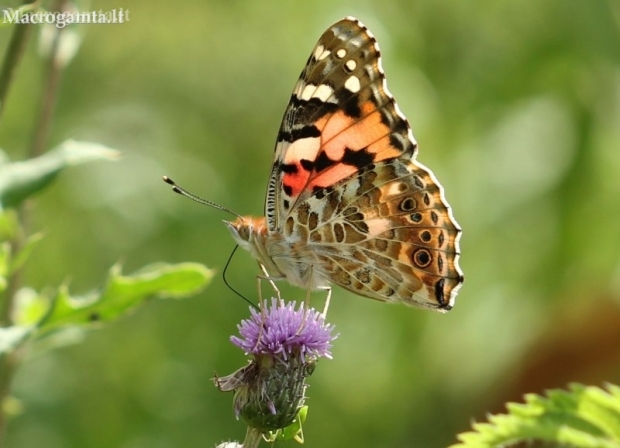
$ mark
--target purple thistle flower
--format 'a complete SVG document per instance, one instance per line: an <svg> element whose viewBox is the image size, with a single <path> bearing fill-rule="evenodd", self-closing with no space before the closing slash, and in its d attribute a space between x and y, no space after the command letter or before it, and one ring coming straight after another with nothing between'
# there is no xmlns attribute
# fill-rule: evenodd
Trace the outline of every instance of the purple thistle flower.
<svg viewBox="0 0 620 448"><path fill-rule="evenodd" d="M331 359L331 343L337 336L331 335L334 329L333 325L326 324L322 315L314 309L306 309L302 303L297 310L294 301L286 304L282 300L272 299L270 307L265 300L260 311L250 308L251 316L238 325L240 336L232 336L230 341L254 357L248 365L227 376L214 378L215 384L222 391L234 391L233 405L237 418L242 417L250 426L265 433L286 427L291 424L304 404L306 387L306 378L311 375L319 358L324 357Z"/></svg>
<svg viewBox="0 0 620 448"><path fill-rule="evenodd" d="M325 323L322 315L314 309L305 310L303 303L296 311L294 302L285 303L274 298L269 308L267 301L263 302L262 312L251 308L251 319L244 320L237 326L241 337L231 336L231 342L245 351L254 355L271 355L283 361L287 361L290 355L298 353L303 362L307 357L316 358L324 357L331 359L331 342L338 336L332 336L334 326Z"/></svg>

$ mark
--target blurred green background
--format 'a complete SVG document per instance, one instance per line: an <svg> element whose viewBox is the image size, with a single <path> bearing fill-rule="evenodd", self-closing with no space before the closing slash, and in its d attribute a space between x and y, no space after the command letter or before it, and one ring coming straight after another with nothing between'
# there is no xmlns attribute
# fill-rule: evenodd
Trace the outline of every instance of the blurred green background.
<svg viewBox="0 0 620 448"><path fill-rule="evenodd" d="M33 204L32 227L47 233L26 272L25 283L38 289L68 281L76 294L101 284L109 267L120 260L126 273L156 261L199 261L221 272L234 244L220 221L231 217L178 197L160 180L165 173L192 191L243 214L261 214L276 133L291 90L317 38L333 22L348 14L363 20L380 42L389 86L412 125L420 147L419 160L434 170L463 229L461 265L467 278L454 310L446 315L378 303L335 289L329 319L341 334L333 347L334 360L321 362L309 383L310 410L304 430L307 447L445 447L485 413L503 411L502 402L576 381L594 384L620 381L620 4L617 0L465 1L418 0L281 2L271 0L170 2L101 0L86 5L87 10L129 8L130 22L120 25L84 25L75 28L83 40L78 54L64 72L50 146L69 138L99 142L124 151L120 162L94 164L69 170ZM233 418L232 396L217 392L210 379L242 367L246 357L227 340L247 313L247 305L226 288L219 276L205 292L188 300L155 302L110 327L89 333L83 343L29 359L18 372L13 391L25 412L10 421L7 444L10 448L117 448L206 447L227 439L243 439L246 426ZM43 84L43 66L36 47L40 27L36 28L0 123L0 145L14 159L24 158L30 141ZM230 282L248 297L255 297L256 265L247 253L237 255L229 271ZM0 28L0 50L5 51L12 27ZM304 291L286 287L286 298L301 299Z"/></svg>

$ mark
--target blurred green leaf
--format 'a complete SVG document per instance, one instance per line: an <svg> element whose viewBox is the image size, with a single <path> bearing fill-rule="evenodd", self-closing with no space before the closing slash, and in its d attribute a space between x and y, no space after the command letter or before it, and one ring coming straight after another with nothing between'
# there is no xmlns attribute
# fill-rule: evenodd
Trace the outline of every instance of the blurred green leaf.
<svg viewBox="0 0 620 448"><path fill-rule="evenodd" d="M603 448L620 448L620 387L609 385L607 391L596 387L588 387L578 384L572 384L569 391L559 390L551 390L545 398L534 394L526 395L524 404L511 403L507 404L508 414L489 416L489 423L474 423L474 432L461 433L458 437L461 442L450 448L489 448L516 444L520 442L542 441L574 447Z"/></svg>
<svg viewBox="0 0 620 448"><path fill-rule="evenodd" d="M44 236L42 232L39 232L28 237L20 251L14 255L8 267L8 273L10 274L21 268L28 259L38 244L43 238Z"/></svg>
<svg viewBox="0 0 620 448"><path fill-rule="evenodd" d="M0 164L0 209L14 207L30 196L45 188L65 167L98 160L116 160L121 153L100 144L68 140L49 152L41 156L21 162L5 163Z"/></svg>
<svg viewBox="0 0 620 448"><path fill-rule="evenodd" d="M42 334L67 326L80 325L86 325L111 321L138 307L153 298L181 298L197 293L207 285L212 276L212 272L201 264L195 263L182 263L177 265L157 264L146 267L133 275L125 276L121 275L119 266L114 266L111 270L106 284L101 291L96 291L81 297L72 297L66 286L61 287L52 301L52 306L47 316L43 318L40 328Z"/></svg>
<svg viewBox="0 0 620 448"><path fill-rule="evenodd" d="M19 325L37 325L41 320L50 310L50 298L41 293L39 293L33 289L25 287L18 290L15 295L13 302L13 322Z"/></svg>
<svg viewBox="0 0 620 448"><path fill-rule="evenodd" d="M30 335L34 331L35 327L31 326L15 326L0 328L0 356L12 350L16 347Z"/></svg>

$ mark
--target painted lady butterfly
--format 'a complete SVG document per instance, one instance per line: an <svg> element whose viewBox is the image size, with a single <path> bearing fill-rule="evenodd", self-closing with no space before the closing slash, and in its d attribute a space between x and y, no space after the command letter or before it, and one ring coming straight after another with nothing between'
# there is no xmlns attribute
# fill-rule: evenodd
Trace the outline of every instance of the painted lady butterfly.
<svg viewBox="0 0 620 448"><path fill-rule="evenodd" d="M417 145L407 120L401 113L387 87L377 42L367 28L356 19L348 17L331 26L319 39L296 85L277 136L274 161L268 184L264 217L240 217L232 222L225 221L237 242L255 257L270 279L283 279L308 290L327 289L334 283L364 297L445 311L451 310L464 277L458 265L460 229L443 194L443 189L431 171L416 161Z"/></svg>

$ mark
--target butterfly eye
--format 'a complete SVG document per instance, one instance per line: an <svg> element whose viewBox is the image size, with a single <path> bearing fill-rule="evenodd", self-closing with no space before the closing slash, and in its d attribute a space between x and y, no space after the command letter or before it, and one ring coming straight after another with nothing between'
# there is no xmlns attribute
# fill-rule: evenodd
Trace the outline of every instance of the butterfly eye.
<svg viewBox="0 0 620 448"><path fill-rule="evenodd" d="M243 240L244 241L249 241L250 237L252 233L251 227L251 223L249 224L244 222L237 226L237 232L239 236L239 238Z"/></svg>
<svg viewBox="0 0 620 448"><path fill-rule="evenodd" d="M233 222L227 221L223 221L229 229L235 239L240 243L245 243L249 242L252 231L252 222L247 222L240 218ZM244 244L241 245L244 246Z"/></svg>

